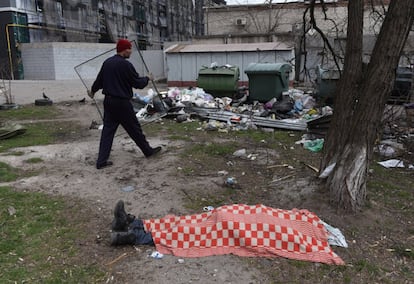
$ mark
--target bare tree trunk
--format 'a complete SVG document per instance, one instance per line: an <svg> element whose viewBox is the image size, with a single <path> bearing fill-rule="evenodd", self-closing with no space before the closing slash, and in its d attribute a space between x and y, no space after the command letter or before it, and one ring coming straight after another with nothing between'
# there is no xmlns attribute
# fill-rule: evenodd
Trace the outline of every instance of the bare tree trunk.
<svg viewBox="0 0 414 284"><path fill-rule="evenodd" d="M353 48L354 36L359 41L360 32L357 26L363 23L360 21L362 0L349 1L348 37L345 66L343 75L339 84L339 90L335 104L335 114L327 138L321 170L336 162L334 170L328 178L327 185L331 194L331 198L339 207L352 211L358 211L365 202L367 171L372 158L374 142L379 131L379 127L388 94L391 88L393 79L400 55L405 43L414 19L414 0L391 0L388 11L372 54L366 72L362 73L361 49L358 41Z"/></svg>

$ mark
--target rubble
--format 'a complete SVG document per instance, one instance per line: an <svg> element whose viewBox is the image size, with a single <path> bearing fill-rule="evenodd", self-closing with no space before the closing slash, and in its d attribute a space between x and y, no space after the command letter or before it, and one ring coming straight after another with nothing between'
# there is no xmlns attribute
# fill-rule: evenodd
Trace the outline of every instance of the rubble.
<svg viewBox="0 0 414 284"><path fill-rule="evenodd" d="M168 91L161 94L163 102L169 110L164 114L168 117L174 117L177 122L184 122L193 117L197 117L204 121L203 130L210 130L225 131L234 130L232 131L262 128L271 128L284 129L296 131L305 131L308 127L308 121L318 118L322 116L331 114L333 110L325 108L317 109L315 101L311 94L296 89L292 89L284 93L281 101L273 99L266 103L260 103L256 101L248 102L248 94L242 92L239 96L234 98L224 97L214 97L200 88L189 88L185 89L171 88ZM135 94L133 99L134 105L137 109L137 117L141 120L146 120L155 112L162 109L150 100L155 97L151 89L146 96Z"/></svg>

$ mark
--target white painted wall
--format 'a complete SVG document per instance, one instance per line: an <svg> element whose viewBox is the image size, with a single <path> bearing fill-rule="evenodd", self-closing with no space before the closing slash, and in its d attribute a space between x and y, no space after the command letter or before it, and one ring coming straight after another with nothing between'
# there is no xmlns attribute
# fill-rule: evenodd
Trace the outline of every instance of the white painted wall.
<svg viewBox="0 0 414 284"><path fill-rule="evenodd" d="M254 51L224 52L195 53L190 52L176 53L166 53L166 57L167 77L169 82L172 81L195 82L197 79L199 71L203 65L209 67L214 61L220 66L228 64L239 67L240 73L240 81L248 81L248 77L244 72L247 67L250 63L291 63L294 58L294 54L293 50L275 50L273 51L262 51L258 52ZM291 79L293 79L294 74L292 69Z"/></svg>
<svg viewBox="0 0 414 284"><path fill-rule="evenodd" d="M47 42L43 43L23 43L21 49L24 73L24 79L29 80L54 80L79 79L79 74L84 79L94 79L99 71L102 64L105 59L115 54L115 44L86 43L64 42ZM139 53L138 50L134 49L130 59L139 74L144 75L148 74L140 56L141 54L149 70L156 79L165 78L164 71L164 58L162 50L146 50Z"/></svg>

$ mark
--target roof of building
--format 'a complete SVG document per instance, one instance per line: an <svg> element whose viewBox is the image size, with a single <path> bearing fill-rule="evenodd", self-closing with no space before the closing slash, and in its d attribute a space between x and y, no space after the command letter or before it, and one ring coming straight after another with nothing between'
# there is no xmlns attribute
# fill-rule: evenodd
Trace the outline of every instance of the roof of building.
<svg viewBox="0 0 414 284"><path fill-rule="evenodd" d="M264 42L260 43L252 43L230 44L179 44L173 45L165 50L166 53L192 53L215 52L231 52L254 51L259 51L282 50L292 50L294 46L290 46L285 43L279 42Z"/></svg>

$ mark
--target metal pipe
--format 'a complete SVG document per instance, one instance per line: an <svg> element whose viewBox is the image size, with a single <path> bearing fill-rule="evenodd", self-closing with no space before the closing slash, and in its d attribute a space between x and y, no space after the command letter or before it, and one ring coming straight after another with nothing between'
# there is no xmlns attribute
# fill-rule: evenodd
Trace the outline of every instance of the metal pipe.
<svg viewBox="0 0 414 284"><path fill-rule="evenodd" d="M275 120L261 117L242 115L244 114L239 114L228 112L217 112L213 113L209 112L206 114L201 114L200 116L205 118L217 120L226 122L230 120L232 116L237 116L250 119L253 124L260 126L293 130L303 131L307 129L307 122L293 122L281 120Z"/></svg>
<svg viewBox="0 0 414 284"><path fill-rule="evenodd" d="M160 93L157 88L155 83L153 79L151 77L151 82L156 92L158 97L160 100L162 107L163 114L164 113L168 112L167 111L164 104L161 96ZM136 41L133 41L135 45L136 49L137 49L142 61L147 73L150 73L150 71L146 63L140 50L138 45L137 45Z"/></svg>
<svg viewBox="0 0 414 284"><path fill-rule="evenodd" d="M76 67L80 66L79 65L74 68L74 69L77 74L79 77L82 83L85 87L88 93L90 91L88 86L86 84L81 76L77 70ZM103 115L94 97L91 99L93 100L98 112L100 116L102 121L103 121Z"/></svg>
<svg viewBox="0 0 414 284"><path fill-rule="evenodd" d="M6 32L6 36L8 52L9 61L10 69L10 75L12 80L14 80L13 67L12 57L11 50L10 38L9 31L9 27L26 27L28 26L17 24L6 24L6 28L5 26Z"/></svg>

